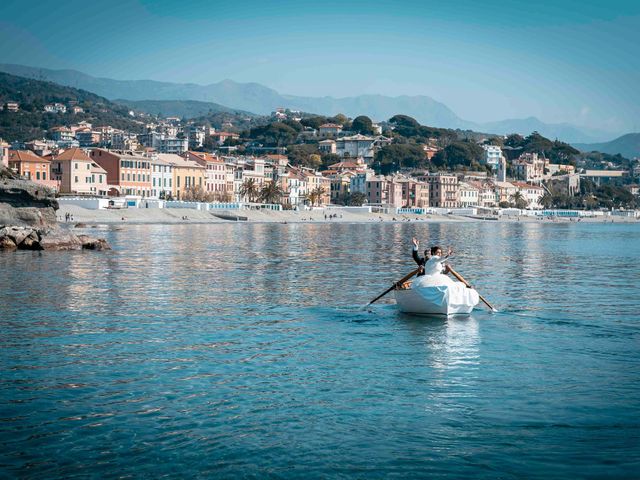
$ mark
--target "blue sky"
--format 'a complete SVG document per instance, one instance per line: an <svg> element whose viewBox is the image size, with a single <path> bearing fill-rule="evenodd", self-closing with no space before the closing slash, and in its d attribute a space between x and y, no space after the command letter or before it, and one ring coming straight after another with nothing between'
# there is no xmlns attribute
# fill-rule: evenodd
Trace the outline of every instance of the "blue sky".
<svg viewBox="0 0 640 480"><path fill-rule="evenodd" d="M150 1L146 0L78 1L26 1L4 0L0 6L0 62L55 68L73 68L92 75L123 79L152 79L178 82L213 83L227 78L241 82L259 82L283 93L313 96L349 96L364 93L427 95L446 104L465 120L486 121L535 116L546 122L567 122L614 132L640 131L640 1L585 2L572 0L510 1L312 1Z"/></svg>

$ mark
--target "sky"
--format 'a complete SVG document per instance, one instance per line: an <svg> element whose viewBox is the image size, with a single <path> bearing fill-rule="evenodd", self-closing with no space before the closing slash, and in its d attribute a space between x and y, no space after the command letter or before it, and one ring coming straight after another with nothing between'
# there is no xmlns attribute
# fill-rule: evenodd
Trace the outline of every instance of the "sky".
<svg viewBox="0 0 640 480"><path fill-rule="evenodd" d="M261 83L283 94L344 97L366 93L389 95L427 95L447 105L462 119L480 122L535 116L548 123L567 123L617 133L640 131L640 1L548 0L371 1L208 0L100 0L30 1L3 0L0 4L0 62L56 69L75 69L91 75L119 79L145 79L206 84L225 80Z"/></svg>

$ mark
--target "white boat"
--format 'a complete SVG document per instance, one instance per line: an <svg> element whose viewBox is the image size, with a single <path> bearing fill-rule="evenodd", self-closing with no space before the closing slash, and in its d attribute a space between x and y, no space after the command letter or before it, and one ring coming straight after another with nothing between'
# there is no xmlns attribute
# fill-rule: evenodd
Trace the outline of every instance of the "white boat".
<svg viewBox="0 0 640 480"><path fill-rule="evenodd" d="M433 315L469 315L473 309L479 302L479 296L475 289L469 288L457 281L451 285L423 286L417 286L414 288L399 288L394 290L396 302L402 312L414 314Z"/></svg>

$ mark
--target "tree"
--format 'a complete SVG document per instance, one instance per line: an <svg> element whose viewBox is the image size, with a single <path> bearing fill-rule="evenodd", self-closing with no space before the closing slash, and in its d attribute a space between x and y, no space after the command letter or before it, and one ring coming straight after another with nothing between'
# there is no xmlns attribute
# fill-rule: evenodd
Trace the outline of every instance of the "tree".
<svg viewBox="0 0 640 480"><path fill-rule="evenodd" d="M294 143L299 131L287 123L283 122L273 122L267 125L251 128L247 134L246 132L243 136L249 139L264 145L273 147L278 146L285 146Z"/></svg>
<svg viewBox="0 0 640 480"><path fill-rule="evenodd" d="M254 202L258 196L260 192L258 185L255 179L251 178L245 180L241 186L239 193L240 193L241 197L249 199L249 202Z"/></svg>
<svg viewBox="0 0 640 480"><path fill-rule="evenodd" d="M352 121L351 130L357 133L365 135L371 135L374 133L372 120L367 116L362 115L357 117Z"/></svg>
<svg viewBox="0 0 640 480"><path fill-rule="evenodd" d="M320 204L323 196L325 193L325 189L322 187L317 187L311 191L306 195L307 201L308 199L311 204L311 206L315 206L316 203Z"/></svg>
<svg viewBox="0 0 640 480"><path fill-rule="evenodd" d="M212 192L207 192L200 186L196 186L187 188L183 193L182 198L183 201L202 202L206 202L206 203L214 201L214 196Z"/></svg>
<svg viewBox="0 0 640 480"><path fill-rule="evenodd" d="M456 141L436 153L432 159L432 163L439 167L454 168L460 165L471 167L479 167L484 151L481 147L474 142L464 141Z"/></svg>
<svg viewBox="0 0 640 480"><path fill-rule="evenodd" d="M510 196L510 200L512 201L516 208L520 209L524 209L528 206L528 202L524 196L520 191L516 191L515 193Z"/></svg>
<svg viewBox="0 0 640 480"><path fill-rule="evenodd" d="M551 208L553 205L553 197L549 192L545 192L541 198L540 200L540 204L545 208Z"/></svg>
<svg viewBox="0 0 640 480"><path fill-rule="evenodd" d="M365 203L367 199L365 194L361 192L355 192L350 194L347 200L347 204L351 206L361 206Z"/></svg>
<svg viewBox="0 0 640 480"><path fill-rule="evenodd" d="M281 200L284 193L281 187L280 187L276 181L272 181L264 184L260 191L260 199L265 203L272 204L281 203Z"/></svg>
<svg viewBox="0 0 640 480"><path fill-rule="evenodd" d="M320 153L316 144L300 144L298 145L291 145L287 146L287 154L290 164L296 166L302 166L316 168L320 165ZM318 158L312 157L312 156L317 154Z"/></svg>
<svg viewBox="0 0 640 480"><path fill-rule="evenodd" d="M427 162L424 150L421 145L413 144L392 144L383 147L376 153L375 162L373 166L377 173L388 174L396 171L402 168L423 168Z"/></svg>

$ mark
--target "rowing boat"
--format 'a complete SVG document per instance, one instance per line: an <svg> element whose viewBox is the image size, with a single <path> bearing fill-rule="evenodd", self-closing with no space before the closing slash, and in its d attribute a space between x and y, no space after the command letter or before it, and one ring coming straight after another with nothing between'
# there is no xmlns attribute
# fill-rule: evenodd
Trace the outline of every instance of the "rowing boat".
<svg viewBox="0 0 640 480"><path fill-rule="evenodd" d="M394 290L396 302L400 310L405 313L428 315L469 315L473 309L479 302L479 296L475 289L467 287L459 282L451 282L451 284L430 286L421 286L415 282L411 287L406 286L400 287Z"/></svg>

